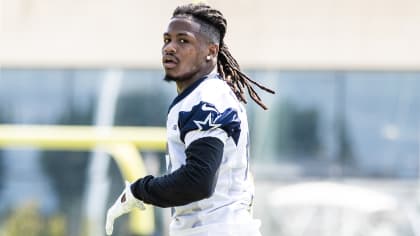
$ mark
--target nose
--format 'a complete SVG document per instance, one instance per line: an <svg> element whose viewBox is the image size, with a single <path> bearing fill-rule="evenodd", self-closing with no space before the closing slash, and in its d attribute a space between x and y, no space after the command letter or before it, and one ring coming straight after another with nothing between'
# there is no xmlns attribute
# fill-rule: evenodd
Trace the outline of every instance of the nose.
<svg viewBox="0 0 420 236"><path fill-rule="evenodd" d="M163 46L163 52L165 55L168 54L174 54L176 53L176 49L174 44L171 42L169 42L169 43Z"/></svg>

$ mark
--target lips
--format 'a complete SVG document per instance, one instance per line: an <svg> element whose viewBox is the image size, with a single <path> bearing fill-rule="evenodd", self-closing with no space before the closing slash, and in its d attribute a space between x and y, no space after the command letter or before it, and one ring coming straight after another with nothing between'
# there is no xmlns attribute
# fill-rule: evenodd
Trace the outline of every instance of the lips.
<svg viewBox="0 0 420 236"><path fill-rule="evenodd" d="M166 69L171 69L176 67L179 62L179 61L175 56L169 55L165 55L164 57L163 55L162 61L163 65L165 68Z"/></svg>

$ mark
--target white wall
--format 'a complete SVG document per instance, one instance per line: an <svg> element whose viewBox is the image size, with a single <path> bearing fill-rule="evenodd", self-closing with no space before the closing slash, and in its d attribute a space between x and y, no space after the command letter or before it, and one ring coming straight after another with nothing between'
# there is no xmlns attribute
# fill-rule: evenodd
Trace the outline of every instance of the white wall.
<svg viewBox="0 0 420 236"><path fill-rule="evenodd" d="M228 20L228 31L226 41L234 55L243 67L254 68L322 69L399 69L403 70L420 69L420 0L279 0L239 1L213 0L207 2L223 11ZM4 67L93 67L99 66L122 67L160 68L160 50L162 42L162 34L176 5L191 1L169 0L156 1L136 0L0 0L0 64Z"/></svg>

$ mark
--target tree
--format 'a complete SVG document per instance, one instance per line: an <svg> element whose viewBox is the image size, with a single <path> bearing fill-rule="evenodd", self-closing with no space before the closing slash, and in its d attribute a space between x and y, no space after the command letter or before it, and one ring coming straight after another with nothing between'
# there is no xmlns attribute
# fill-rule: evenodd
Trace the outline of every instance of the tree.
<svg viewBox="0 0 420 236"><path fill-rule="evenodd" d="M90 153L87 151L64 151L59 150L55 151L43 151L41 154L41 165L44 171L51 181L52 186L58 197L59 207L62 212L68 216L69 221L66 225L69 232L65 235L73 235L77 234L81 223L79 219L81 219L81 195L85 188L87 171ZM88 124L92 124L93 109L86 109L86 111L79 111L71 103L68 109L63 113L57 123L69 125Z"/></svg>
<svg viewBox="0 0 420 236"><path fill-rule="evenodd" d="M1 192L4 186L2 185L4 185L5 171L4 172L5 168L4 159L3 151L4 150L0 149L0 192ZM4 123L5 122L5 118L1 115L5 113L4 112L0 112L0 124ZM1 107L0 109L1 111Z"/></svg>
<svg viewBox="0 0 420 236"><path fill-rule="evenodd" d="M276 133L277 137L277 151L291 157L298 158L313 156L315 156L321 148L321 143L319 137L319 117L318 112L315 108L305 109L297 109L296 105L290 102L285 101L285 102L281 104L280 111L280 115L277 120L278 124L276 126L278 131Z"/></svg>
<svg viewBox="0 0 420 236"><path fill-rule="evenodd" d="M118 101L117 108L115 116L115 125L125 125L134 126L138 125L143 126L165 126L167 111L169 105L164 99L160 93L152 92L148 93L136 93L126 94L121 96Z"/></svg>
<svg viewBox="0 0 420 236"><path fill-rule="evenodd" d="M4 175L5 170L4 163L3 152L4 151L0 150L0 192L1 192L4 186L3 185L5 176Z"/></svg>

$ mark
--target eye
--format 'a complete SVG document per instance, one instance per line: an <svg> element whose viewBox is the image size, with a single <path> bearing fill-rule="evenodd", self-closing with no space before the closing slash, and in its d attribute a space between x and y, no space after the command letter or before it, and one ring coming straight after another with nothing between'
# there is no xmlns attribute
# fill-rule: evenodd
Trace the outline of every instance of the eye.
<svg viewBox="0 0 420 236"><path fill-rule="evenodd" d="M170 41L171 40L167 38L163 38L165 39L163 40L165 44L169 43Z"/></svg>
<svg viewBox="0 0 420 236"><path fill-rule="evenodd" d="M185 39L180 39L180 41L179 39L180 43L184 43L182 44L187 43L189 42Z"/></svg>

